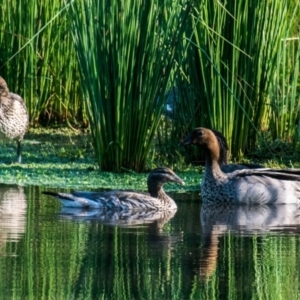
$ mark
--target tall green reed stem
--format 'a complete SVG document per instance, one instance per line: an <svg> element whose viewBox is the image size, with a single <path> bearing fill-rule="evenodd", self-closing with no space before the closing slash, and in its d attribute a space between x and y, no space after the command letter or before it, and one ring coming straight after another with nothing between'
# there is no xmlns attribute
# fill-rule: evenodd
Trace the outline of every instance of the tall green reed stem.
<svg viewBox="0 0 300 300"><path fill-rule="evenodd" d="M299 141L300 135L300 124L299 119L300 101L299 91L298 91L300 80L299 71L300 49L300 41L298 36L294 38L289 38L281 40L280 49L281 54L278 58L276 71L272 79L269 91L270 98L269 117L269 123L267 124L273 140L278 139L288 142L295 142Z"/></svg>
<svg viewBox="0 0 300 300"><path fill-rule="evenodd" d="M99 167L104 170L119 171L123 168L141 171L145 168L147 156L152 145L153 138L160 121L161 115L165 102L164 94L170 74L176 48L181 39L188 12L180 1L162 0L150 1L134 0L101 2L77 0L73 2L70 17L73 21L73 35L81 70L81 77L89 114L92 136Z"/></svg>

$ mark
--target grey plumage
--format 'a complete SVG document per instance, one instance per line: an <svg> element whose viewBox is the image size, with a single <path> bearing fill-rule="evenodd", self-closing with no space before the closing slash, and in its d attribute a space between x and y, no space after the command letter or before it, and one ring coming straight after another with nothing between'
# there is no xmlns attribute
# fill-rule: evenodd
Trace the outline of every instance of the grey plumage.
<svg viewBox="0 0 300 300"><path fill-rule="evenodd" d="M220 153L220 147L217 138L213 132L206 128L199 127L193 130L185 139L182 143L183 145L192 144L199 145L204 149L206 158L205 172L201 186L201 195L205 203L224 203L247 204L275 204L298 203L300 198L300 170L294 170L290 169L286 170L264 169L249 169L237 170L231 173L225 173L221 170L219 161Z"/></svg>
<svg viewBox="0 0 300 300"><path fill-rule="evenodd" d="M9 139L17 141L17 160L20 164L21 160L21 143L26 132L28 127L29 121L29 116L27 111L26 106L22 98L18 95L10 92L4 79L0 76L0 139Z"/></svg>
<svg viewBox="0 0 300 300"><path fill-rule="evenodd" d="M112 209L127 210L170 210L177 209L177 206L173 199L166 194L163 189L163 185L168 182L175 182L183 185L184 183L171 169L164 167L154 169L150 172L147 181L149 194L145 193L140 193L132 191L127 191L117 190L101 192L81 192L81 191L69 193L59 193L47 191L42 193L53 196L60 200L65 207L79 207Z"/></svg>

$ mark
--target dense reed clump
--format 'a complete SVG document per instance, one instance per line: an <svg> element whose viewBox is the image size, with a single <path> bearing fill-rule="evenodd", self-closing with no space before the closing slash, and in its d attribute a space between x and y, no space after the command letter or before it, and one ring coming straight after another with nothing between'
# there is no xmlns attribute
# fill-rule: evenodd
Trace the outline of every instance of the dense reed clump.
<svg viewBox="0 0 300 300"><path fill-rule="evenodd" d="M276 72L282 70L282 62L286 59L282 40L288 33L289 27L295 15L294 13L299 7L285 1L233 1L225 3L207 0L195 5L190 32L186 33L186 40L190 42L183 60L179 56L178 81L179 101L177 101L177 109L174 116L177 135L182 134L184 125L189 128L200 125L220 130L228 139L229 146L234 157L238 158L248 149L254 146L257 140L257 133L261 130L269 129L269 123L270 113L274 115L274 111L270 104L270 100L273 96L270 89ZM286 72L284 85L293 86L291 90L295 92L297 81L289 80ZM299 55L296 51L294 56L288 56L292 65L299 60ZM282 112L288 107L282 102L276 109ZM299 100L292 102L284 96L293 108ZM293 74L290 78L296 79L297 65ZM277 72L277 82L282 76ZM281 123L285 122L283 117Z"/></svg>
<svg viewBox="0 0 300 300"><path fill-rule="evenodd" d="M269 132L273 140L280 140L286 142L292 142L295 144L300 141L300 126L299 113L300 107L299 102L300 98L299 94L300 74L299 68L300 52L300 38L296 36L291 38L282 39L280 45L280 54L281 54L276 63L276 68L270 84L270 88L268 92L269 98L268 122L265 122L265 131Z"/></svg>
<svg viewBox="0 0 300 300"><path fill-rule="evenodd" d="M73 28L73 36L80 65L82 84L87 103L92 134L97 160L101 169L106 170L119 171L124 168L140 171L144 169L147 156L152 145L153 139L160 121L161 115L165 102L164 96L172 66L175 51L182 38L182 34L188 14L188 10L181 1L163 0L150 1L134 0L119 1L115 0L99 4L94 1L73 1L70 18L74 19Z"/></svg>
<svg viewBox="0 0 300 300"><path fill-rule="evenodd" d="M47 0L29 0L9 1L5 0L1 3L0 24L0 75L5 78L11 89L24 98L29 112L31 123L46 123L50 120L55 120L59 122L76 122L85 119L85 103L82 99L82 95L78 72L78 66L71 34L69 33L70 21L66 16L66 5L58 0L51 1Z"/></svg>
<svg viewBox="0 0 300 300"><path fill-rule="evenodd" d="M227 137L232 155L237 158L256 145L259 133L264 132L263 137L292 142L296 148L300 135L298 114L299 110L299 37L297 19L299 15L299 4L297 0L285 1L234 1L228 2L207 0L185 2L181 0L129 1L122 0L99 3L95 1L72 0L68 2L57 1L6 0L1 4L0 23L0 75L6 79L10 88L25 99L32 124L52 122L89 125L86 121L88 113L98 163L102 170L144 169L146 160L151 164L158 158L165 162L176 162L181 156L178 149L178 140L194 127L203 126L220 130ZM166 119L161 117L168 99L173 109ZM153 157L148 156L155 136L159 144Z"/></svg>

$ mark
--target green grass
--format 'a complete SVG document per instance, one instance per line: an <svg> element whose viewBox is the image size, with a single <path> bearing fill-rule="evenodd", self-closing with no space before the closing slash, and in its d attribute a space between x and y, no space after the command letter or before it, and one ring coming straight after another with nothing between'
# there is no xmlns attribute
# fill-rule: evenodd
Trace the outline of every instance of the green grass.
<svg viewBox="0 0 300 300"><path fill-rule="evenodd" d="M148 173L138 173L128 170L121 173L101 172L94 158L94 152L91 141L91 137L89 133L76 132L68 129L57 128L55 129L38 129L32 128L27 134L23 143L22 164L14 163L16 156L16 144L12 141L0 141L0 183L26 185L44 186L55 188L79 189L83 190L92 189L132 189L142 191L147 191L146 181ZM182 173L182 179L185 180L187 185L183 187L173 184L169 184L164 187L168 191L186 191L197 190L199 187L199 171L190 170Z"/></svg>
<svg viewBox="0 0 300 300"><path fill-rule="evenodd" d="M95 159L91 136L89 132L76 131L64 128L31 128L23 140L22 164L14 163L16 159L16 144L12 141L6 141L0 140L0 183L9 184L40 186L52 188L60 188L80 190L125 189L131 189L139 191L147 191L146 181L148 173L139 173L129 170L124 170L118 173L100 171L97 163ZM185 162L184 157L174 162L170 151L165 150L165 155L158 151L154 159L156 163L151 165L149 169L163 165L170 167L185 181L186 186L181 186L174 184L169 184L165 185L165 190L175 192L185 192L198 191L202 175L203 167L199 166L193 166ZM291 167L300 167L300 151L292 152L292 145L278 141L268 146L274 151L272 160L263 145L243 159L243 162L249 162L253 161L262 163L267 167L274 167L278 168ZM185 151L173 154L178 156Z"/></svg>

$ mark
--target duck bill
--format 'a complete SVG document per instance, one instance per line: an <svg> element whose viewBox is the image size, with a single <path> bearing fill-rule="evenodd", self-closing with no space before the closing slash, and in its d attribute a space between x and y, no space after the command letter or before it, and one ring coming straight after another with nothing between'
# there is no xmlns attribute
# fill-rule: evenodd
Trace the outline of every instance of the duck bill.
<svg viewBox="0 0 300 300"><path fill-rule="evenodd" d="M176 182L181 185L185 185L185 182L184 181L180 179L180 180Z"/></svg>
<svg viewBox="0 0 300 300"><path fill-rule="evenodd" d="M185 185L185 183L181 178L177 176L173 176L173 180L176 184L177 183L181 185Z"/></svg>
<svg viewBox="0 0 300 300"><path fill-rule="evenodd" d="M191 135L188 135L180 144L180 146L190 145L193 144L192 140Z"/></svg>

